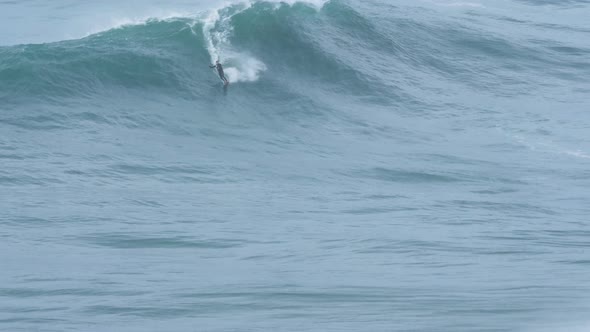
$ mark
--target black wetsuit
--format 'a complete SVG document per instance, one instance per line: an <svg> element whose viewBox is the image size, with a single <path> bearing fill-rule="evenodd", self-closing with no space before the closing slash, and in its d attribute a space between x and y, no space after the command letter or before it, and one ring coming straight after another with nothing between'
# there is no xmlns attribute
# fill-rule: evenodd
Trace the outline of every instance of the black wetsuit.
<svg viewBox="0 0 590 332"><path fill-rule="evenodd" d="M224 71L222 65L219 63L218 63L215 65L210 66L210 68L216 68L218 72L219 77L225 82L223 83L228 83L228 81L224 74Z"/></svg>

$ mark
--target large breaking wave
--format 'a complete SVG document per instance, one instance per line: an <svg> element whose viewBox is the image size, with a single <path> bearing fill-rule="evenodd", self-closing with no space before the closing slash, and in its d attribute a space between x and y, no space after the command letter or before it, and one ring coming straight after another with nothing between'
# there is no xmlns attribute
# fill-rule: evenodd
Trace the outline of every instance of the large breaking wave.
<svg viewBox="0 0 590 332"><path fill-rule="evenodd" d="M36 101L61 101L65 98L82 98L132 91L162 94L188 99L198 99L212 94L212 86L219 88L219 80L208 65L218 59L223 63L230 81L239 86L253 85L245 98L274 95L298 94L309 99L317 99L317 91L322 91L322 98L344 96L358 99L364 104L418 106L424 110L426 104L437 104L436 92L445 85L447 90L458 84L479 92L486 89L497 95L527 93L530 77L551 75L557 80L581 79L590 71L590 67L584 57L588 50L572 47L563 47L557 43L523 45L502 36L484 35L479 31L460 25L451 26L440 21L404 18L404 13L396 14L396 6L385 6L377 9L389 13L384 17L367 17L342 1L333 0L325 3L267 2L238 3L192 16L150 19L120 26L79 39L43 44L0 47L0 96L9 104ZM424 91L435 92L425 97Z"/></svg>
<svg viewBox="0 0 590 332"><path fill-rule="evenodd" d="M199 91L217 81L214 71L207 66L220 58L232 83L257 82L266 71L268 65L274 66L271 76L275 78L287 70L326 79L333 74L340 75L348 69L322 52L322 48L308 39L309 25L316 18L318 7L305 3L286 4L282 3L258 2L253 4L238 4L205 13L200 17L181 17L162 19L153 18L140 23L124 25L80 39L45 44L21 45L0 48L0 89L8 100L38 98L75 97L86 96L112 89L149 89L167 93L179 93L187 97L199 95ZM354 70L349 70L351 79L354 75Z"/></svg>

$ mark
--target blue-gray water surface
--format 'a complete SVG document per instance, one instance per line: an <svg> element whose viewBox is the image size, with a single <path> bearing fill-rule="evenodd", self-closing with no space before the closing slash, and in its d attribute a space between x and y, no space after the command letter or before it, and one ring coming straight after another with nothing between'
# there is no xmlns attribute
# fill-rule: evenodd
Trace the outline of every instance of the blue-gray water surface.
<svg viewBox="0 0 590 332"><path fill-rule="evenodd" d="M0 2L0 331L336 331L493 332L590 331L590 3L586 0L338 0L306 2L242 1L139 1L24 0ZM209 64L219 58L231 83L225 90Z"/></svg>

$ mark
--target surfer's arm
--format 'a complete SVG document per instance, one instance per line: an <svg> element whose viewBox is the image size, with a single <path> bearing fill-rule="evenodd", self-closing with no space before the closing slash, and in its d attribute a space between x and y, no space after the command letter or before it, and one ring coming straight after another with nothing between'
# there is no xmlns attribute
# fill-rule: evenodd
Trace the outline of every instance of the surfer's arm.
<svg viewBox="0 0 590 332"><path fill-rule="evenodd" d="M209 68L214 68L217 66L213 65L210 65Z"/></svg>

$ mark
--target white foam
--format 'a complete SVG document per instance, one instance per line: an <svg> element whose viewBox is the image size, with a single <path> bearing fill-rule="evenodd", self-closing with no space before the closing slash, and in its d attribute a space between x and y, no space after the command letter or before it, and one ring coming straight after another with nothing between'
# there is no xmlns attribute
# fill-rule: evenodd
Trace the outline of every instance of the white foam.
<svg viewBox="0 0 590 332"><path fill-rule="evenodd" d="M255 58L245 54L238 54L234 55L230 55L228 65L225 70L226 76L230 82L250 82L257 81L261 73L267 69L265 64L259 60Z"/></svg>

